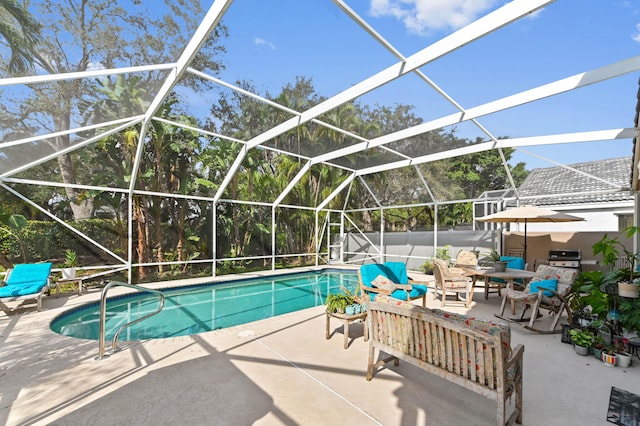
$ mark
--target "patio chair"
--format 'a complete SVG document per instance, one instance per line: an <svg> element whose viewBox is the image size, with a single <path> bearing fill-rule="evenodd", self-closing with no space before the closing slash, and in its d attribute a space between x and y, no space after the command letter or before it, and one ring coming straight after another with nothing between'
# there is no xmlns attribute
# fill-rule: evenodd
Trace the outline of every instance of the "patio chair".
<svg viewBox="0 0 640 426"><path fill-rule="evenodd" d="M473 295L473 281L471 277L467 275L463 269L454 267L450 267L442 260L437 258L433 260L433 272L434 272L436 288L434 292L434 301L439 291L441 294L441 306L445 306L446 300L447 292L454 293L458 301L461 293L465 293L465 307L470 307Z"/></svg>
<svg viewBox="0 0 640 426"><path fill-rule="evenodd" d="M560 333L561 329L555 330L563 311L567 311L568 323L572 322L571 312L567 303L566 299L578 274L578 270L573 268L564 268L545 265L539 265L534 276L526 285L524 290L515 290L508 285L504 292L500 314L495 316L503 318L505 308L508 300L523 303L524 307L519 322L530 321L524 328L543 333ZM549 330L542 330L534 327L535 321L541 317L539 313L540 309L548 310L550 314L555 316ZM532 307L531 317L525 318L525 312Z"/></svg>
<svg viewBox="0 0 640 426"><path fill-rule="evenodd" d="M49 289L49 282L52 265L49 261L44 263L30 264L16 264L14 268L7 271L6 284L0 287L0 306L7 312L7 308L4 302L24 300L36 300L37 306L37 310L41 312L42 304L42 297Z"/></svg>
<svg viewBox="0 0 640 426"><path fill-rule="evenodd" d="M454 265L454 267L475 269L478 264L478 253L473 251L465 250L461 250L457 253Z"/></svg>
<svg viewBox="0 0 640 426"><path fill-rule="evenodd" d="M501 290L506 287L507 281L501 278L494 277L490 277L485 280L485 288L484 295L485 299L488 299L489 292L497 292L500 297L501 295ZM513 269L525 270L526 268L525 260L521 257L507 256L501 256L499 261L507 262L506 268ZM515 283L523 287L525 284L522 279L516 279ZM494 289L493 291L490 289Z"/></svg>
<svg viewBox="0 0 640 426"><path fill-rule="evenodd" d="M362 296L368 296L368 300L373 300L377 294L384 294L397 299L406 301L418 299L422 299L422 306L426 306L426 299L427 287L426 283L413 280L408 277L406 266L403 262L386 262L383 264L375 263L360 266L358 273L360 289Z"/></svg>

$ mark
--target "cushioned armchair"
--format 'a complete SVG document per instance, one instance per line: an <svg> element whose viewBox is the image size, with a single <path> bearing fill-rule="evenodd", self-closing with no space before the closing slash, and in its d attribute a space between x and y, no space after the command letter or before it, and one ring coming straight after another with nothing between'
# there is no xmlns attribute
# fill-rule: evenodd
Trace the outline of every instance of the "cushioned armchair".
<svg viewBox="0 0 640 426"><path fill-rule="evenodd" d="M426 283L413 280L408 277L406 266L403 262L386 262L382 264L377 263L362 265L358 271L361 292L363 296L368 296L369 300L373 300L377 294L385 294L397 299L407 301L422 298L422 306L426 306L426 299L427 287Z"/></svg>
<svg viewBox="0 0 640 426"><path fill-rule="evenodd" d="M508 300L523 303L524 307L519 321L530 321L526 328L538 332L555 333L561 331L556 329L563 311L567 311L568 321L572 321L571 314L566 299L578 274L578 269L557 267L546 265L539 265L534 276L525 287L524 290L516 290L508 286L504 291L500 314L499 316L503 315ZM555 316L549 330L541 330L534 327L535 322L539 317L539 309L546 310ZM525 318L525 314L529 308L533 308L529 318Z"/></svg>
<svg viewBox="0 0 640 426"><path fill-rule="evenodd" d="M473 281L471 277L467 276L465 271L460 268L450 267L442 260L437 258L433 260L433 269L435 278L436 290L434 293L434 300L436 299L437 293L441 293L441 306L445 305L447 292L454 293L458 301L461 293L465 293L465 306L469 307L471 303L473 294Z"/></svg>
<svg viewBox="0 0 640 426"><path fill-rule="evenodd" d="M460 250L457 255L455 261L455 267L464 268L468 268L475 269L478 264L478 256L477 252L466 250Z"/></svg>

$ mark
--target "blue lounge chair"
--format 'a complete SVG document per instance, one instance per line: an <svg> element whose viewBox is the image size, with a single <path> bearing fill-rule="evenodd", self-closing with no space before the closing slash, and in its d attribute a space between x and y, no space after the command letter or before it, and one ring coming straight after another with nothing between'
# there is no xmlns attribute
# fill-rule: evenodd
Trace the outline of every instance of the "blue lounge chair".
<svg viewBox="0 0 640 426"><path fill-rule="evenodd" d="M422 305L426 306L426 298L427 288L426 283L411 280L408 276L406 266L403 262L386 262L382 264L377 263L362 265L358 272L361 290L363 295L368 295L371 301L375 298L376 294L385 294L397 299L406 301L422 298ZM387 278L393 282L393 288L382 288L377 286L374 282L380 276Z"/></svg>
<svg viewBox="0 0 640 426"><path fill-rule="evenodd" d="M42 295L46 293L49 289L49 281L52 265L49 261L45 263L29 264L17 264L13 269L9 270L6 279L6 285L0 286L0 304L6 312L7 310L3 302L35 299L37 303L37 310L40 311L42 307Z"/></svg>

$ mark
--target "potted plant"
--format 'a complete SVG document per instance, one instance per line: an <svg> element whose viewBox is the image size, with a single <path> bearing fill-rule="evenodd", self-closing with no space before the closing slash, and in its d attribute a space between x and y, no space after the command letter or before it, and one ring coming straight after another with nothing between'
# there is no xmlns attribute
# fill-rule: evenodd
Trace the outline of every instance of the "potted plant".
<svg viewBox="0 0 640 426"><path fill-rule="evenodd" d="M451 257L449 253L450 245L445 246L440 248L436 248L435 254L434 258L440 259L444 261L449 265L451 261ZM429 275L433 275L433 262L430 260L426 260L424 264L421 267L424 273Z"/></svg>
<svg viewBox="0 0 640 426"><path fill-rule="evenodd" d="M620 324L631 336L631 337L640 335L640 299L625 299L619 304L620 318Z"/></svg>
<svg viewBox="0 0 640 426"><path fill-rule="evenodd" d="M356 301L354 294L349 290L343 287L342 292L338 293L333 293L328 295L325 302L327 312L332 313L337 313L344 314L349 306L353 305Z"/></svg>
<svg viewBox="0 0 640 426"><path fill-rule="evenodd" d="M602 358L602 351L604 350L605 346L603 338L599 335L595 335L591 346L593 353L594 357L599 360L603 359Z"/></svg>
<svg viewBox="0 0 640 426"><path fill-rule="evenodd" d="M572 312L572 318L574 322L582 328L586 328L590 326L593 320L593 316L590 305L586 305L588 306L583 306L573 311Z"/></svg>
<svg viewBox="0 0 640 426"><path fill-rule="evenodd" d="M614 367L616 364L616 356L612 346L607 346L603 349L602 353L601 358L605 365L609 367Z"/></svg>
<svg viewBox="0 0 640 426"><path fill-rule="evenodd" d="M591 320L597 320L595 319L605 320L609 312L610 304L610 295L603 291L602 288L607 285L607 279L606 274L600 271L587 271L581 273L577 278L568 297L567 297L569 306L572 311L578 318L587 316L586 310L590 310Z"/></svg>
<svg viewBox="0 0 640 426"><path fill-rule="evenodd" d="M598 254L602 255L602 263L610 267L610 271L607 278L613 280L617 281L618 293L622 297L639 298L639 282L634 280L634 272L637 261L640 259L640 252L632 252L621 242L616 238L611 238L605 233L602 238L592 246L594 256ZM625 229L627 238L632 238L640 229L639 227L632 226ZM616 264L621 256L624 260L625 268L616 268Z"/></svg>
<svg viewBox="0 0 640 426"><path fill-rule="evenodd" d="M591 346L594 340L594 334L589 330L578 330L574 329L569 331L574 345L575 352L580 355L587 355L589 347Z"/></svg>
<svg viewBox="0 0 640 426"><path fill-rule="evenodd" d="M65 252L65 261L62 266L63 267L62 272L62 278L67 279L75 278L76 272L76 267L78 266L77 261L77 255L75 251L68 249Z"/></svg>
<svg viewBox="0 0 640 426"><path fill-rule="evenodd" d="M487 256L491 262L491 263L495 270L495 272L503 272L506 270L507 264L509 262L503 261L501 261L501 257L497 250L493 248L488 254Z"/></svg>
<svg viewBox="0 0 640 426"><path fill-rule="evenodd" d="M616 365L625 368L630 366L632 357L630 353L626 351L623 339L617 339L613 345L613 350L616 357Z"/></svg>

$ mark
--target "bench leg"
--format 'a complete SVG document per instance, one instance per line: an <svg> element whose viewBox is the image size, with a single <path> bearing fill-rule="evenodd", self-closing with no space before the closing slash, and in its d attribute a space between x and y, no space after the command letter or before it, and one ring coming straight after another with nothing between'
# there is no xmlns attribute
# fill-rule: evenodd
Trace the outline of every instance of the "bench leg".
<svg viewBox="0 0 640 426"><path fill-rule="evenodd" d="M369 344L368 363L366 376L366 380L369 381L372 379L374 370L374 351L375 353L374 347L372 343Z"/></svg>

